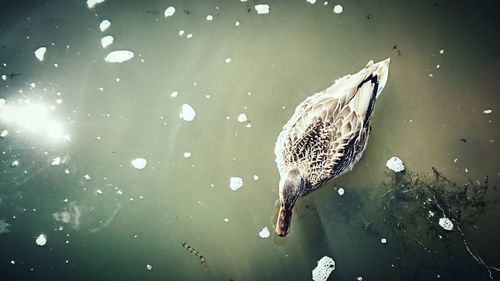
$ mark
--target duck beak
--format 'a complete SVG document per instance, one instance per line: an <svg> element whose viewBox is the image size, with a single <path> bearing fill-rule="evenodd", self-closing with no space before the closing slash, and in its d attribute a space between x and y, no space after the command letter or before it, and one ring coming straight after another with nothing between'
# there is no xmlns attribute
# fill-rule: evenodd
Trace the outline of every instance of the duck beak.
<svg viewBox="0 0 500 281"><path fill-rule="evenodd" d="M289 232L291 224L292 210L287 210L281 206L278 215L278 217L275 229L276 233L281 237L282 237L286 236Z"/></svg>

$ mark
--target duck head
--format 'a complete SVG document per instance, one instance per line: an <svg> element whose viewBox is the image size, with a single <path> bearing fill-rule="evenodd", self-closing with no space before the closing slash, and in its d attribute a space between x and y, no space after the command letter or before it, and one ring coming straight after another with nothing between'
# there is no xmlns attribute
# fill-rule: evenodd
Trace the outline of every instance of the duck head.
<svg viewBox="0 0 500 281"><path fill-rule="evenodd" d="M283 237L287 235L290 229L291 224L292 210L295 204L302 194L305 188L305 182L299 170L295 168L290 170L284 178L281 178L279 185L279 195L280 207L277 221L275 229L276 233L280 236Z"/></svg>

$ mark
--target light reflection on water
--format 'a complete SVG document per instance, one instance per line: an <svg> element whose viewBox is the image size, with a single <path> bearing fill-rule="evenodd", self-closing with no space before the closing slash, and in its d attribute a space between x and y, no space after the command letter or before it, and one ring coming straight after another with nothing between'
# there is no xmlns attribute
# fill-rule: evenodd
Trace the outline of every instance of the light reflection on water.
<svg viewBox="0 0 500 281"><path fill-rule="evenodd" d="M23 281L50 276L78 279L267 280L309 280L316 261L327 254L338 264L330 279L390 280L458 277L471 279L484 274L454 239L451 244L456 254L457 268L433 266L419 246L404 248L410 242L387 236L387 245L379 242L387 233L369 232L365 226L371 219L383 220L386 213L381 205L380 183L388 179L385 161L394 155L401 157L411 173L430 174L433 165L454 180L480 179L487 174L494 185L500 171L497 142L499 138L495 75L497 70L498 23L493 20L494 2L473 6L449 1L394 3L390 1L341 3L344 9L340 15L332 12L335 2L310 4L305 1L270 1L270 14L257 16L252 1L230 3L210 1L164 3L156 1L107 1L90 10L84 2L52 1L21 5L12 1L0 1L0 55L0 75L17 74L0 81L0 97L7 100L0 113L0 129L8 129L9 134L1 139L0 218L9 224L9 233L0 234L0 273ZM264 226L274 230L278 178L273 152L275 139L297 104L309 95L330 85L335 79L362 68L370 58L377 60L392 56L389 81L377 105L372 123L373 131L366 153L355 169L328 186L302 199L298 207L289 237L261 239L258 234ZM490 245L498 231L494 223L498 210L493 204L472 236L478 249L490 264L499 266L498 243ZM121 64L104 63L104 58L111 50L134 50L135 58ZM197 114L189 123L178 117L183 104L190 104ZM135 170L129 161L143 156L148 162L144 170ZM242 177L243 187L233 192L229 187L230 177ZM185 242L204 255L206 264L181 245ZM37 61L33 52L41 46L47 47L44 61ZM47 235L47 245L39 248L34 241L41 232ZM100 46L101 37L112 35L115 41L105 49ZM170 5L177 7L174 16L165 18L163 12ZM99 31L99 23L108 18L112 25L104 32ZM50 165L56 156L64 160L58 165ZM341 198L335 190L341 186L346 192ZM243 112L249 122L237 121ZM205 20L210 13L214 21Z"/></svg>

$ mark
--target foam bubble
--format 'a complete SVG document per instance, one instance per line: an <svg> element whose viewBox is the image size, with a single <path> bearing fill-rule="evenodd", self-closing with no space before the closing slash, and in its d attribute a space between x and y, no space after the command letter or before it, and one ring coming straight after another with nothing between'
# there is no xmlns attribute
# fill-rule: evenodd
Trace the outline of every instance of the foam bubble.
<svg viewBox="0 0 500 281"><path fill-rule="evenodd" d="M47 242L47 238L45 234L40 234L36 239L35 241L37 245L42 246L44 246Z"/></svg>
<svg viewBox="0 0 500 281"><path fill-rule="evenodd" d="M317 263L317 267L313 269L312 274L312 279L315 281L326 281L331 273L335 268L335 263L333 259L327 256L322 257Z"/></svg>
<svg viewBox="0 0 500 281"><path fill-rule="evenodd" d="M122 63L131 59L134 57L134 52L126 50L116 50L118 51L113 51L108 54L105 58L104 60L107 62L116 63Z"/></svg>
<svg viewBox="0 0 500 281"><path fill-rule="evenodd" d="M270 9L270 6L267 4L257 4L259 5L255 5L254 7L258 14L268 14Z"/></svg>
<svg viewBox="0 0 500 281"><path fill-rule="evenodd" d="M132 166L136 169L141 170L145 168L147 164L147 160L143 158L137 158L131 161Z"/></svg>
<svg viewBox="0 0 500 281"><path fill-rule="evenodd" d="M230 183L229 185L230 189L234 191L242 187L243 185L243 179L239 177L231 177L230 179Z"/></svg>
<svg viewBox="0 0 500 281"><path fill-rule="evenodd" d="M391 170L395 172L400 172L404 170L405 168L402 160L399 158L395 156L393 156L386 162L386 166Z"/></svg>

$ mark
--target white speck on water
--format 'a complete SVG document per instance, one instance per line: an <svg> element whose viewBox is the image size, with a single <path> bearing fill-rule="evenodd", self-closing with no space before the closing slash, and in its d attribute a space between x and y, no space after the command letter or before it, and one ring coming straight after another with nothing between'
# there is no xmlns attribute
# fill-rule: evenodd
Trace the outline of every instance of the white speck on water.
<svg viewBox="0 0 500 281"><path fill-rule="evenodd" d="M178 34L180 35L178 36L183 36L185 32L184 30L179 30Z"/></svg>
<svg viewBox="0 0 500 281"><path fill-rule="evenodd" d="M232 59L230 58L226 58L225 61L225 63L231 63L232 61Z"/></svg>
<svg viewBox="0 0 500 281"><path fill-rule="evenodd" d="M433 211L429 210L428 213L428 217L434 217L435 213Z"/></svg>
<svg viewBox="0 0 500 281"><path fill-rule="evenodd" d="M99 28L101 32L103 32L107 30L111 25L111 22L110 21L106 19L106 20L101 21L100 25L99 23Z"/></svg>
<svg viewBox="0 0 500 281"><path fill-rule="evenodd" d="M317 263L317 266L313 269L312 274L312 279L315 281L326 281L330 275L333 270L335 270L335 263L333 259L327 256L322 257Z"/></svg>
<svg viewBox="0 0 500 281"><path fill-rule="evenodd" d="M492 112L492 110L491 109L487 109L482 112L485 114L491 114Z"/></svg>
<svg viewBox="0 0 500 281"><path fill-rule="evenodd" d="M333 13L339 14L343 12L343 6L339 5L335 5L333 11L335 12Z"/></svg>
<svg viewBox="0 0 500 281"><path fill-rule="evenodd" d="M224 218L224 222L228 223L229 222L229 218Z"/></svg>
<svg viewBox="0 0 500 281"><path fill-rule="evenodd" d="M259 176L255 174L254 176L253 174L253 178L255 181L259 180Z"/></svg>
<svg viewBox="0 0 500 281"><path fill-rule="evenodd" d="M52 166L56 166L60 165L61 161L61 158L59 157L57 157L53 159L51 163Z"/></svg>
<svg viewBox="0 0 500 281"><path fill-rule="evenodd" d="M89 180L91 180L91 177L87 174L85 174L84 177L84 179L88 181Z"/></svg>
<svg viewBox="0 0 500 281"><path fill-rule="evenodd" d="M45 234L40 234L36 239L35 241L37 245L42 246L44 246L47 242L47 238Z"/></svg>
<svg viewBox="0 0 500 281"><path fill-rule="evenodd" d="M144 158L137 158L131 161L132 166L136 169L141 170L145 168L147 164L147 160Z"/></svg>
<svg viewBox="0 0 500 281"><path fill-rule="evenodd" d="M395 156L393 156L386 162L386 166L391 170L395 172L400 172L404 170L405 168L402 160Z"/></svg>
<svg viewBox="0 0 500 281"><path fill-rule="evenodd" d="M442 49L438 52L441 54L444 54L444 49Z"/></svg>
<svg viewBox="0 0 500 281"><path fill-rule="evenodd" d="M468 168L465 168L465 173L468 173Z"/></svg>
<svg viewBox="0 0 500 281"><path fill-rule="evenodd" d="M19 161L18 160L14 160L11 164L12 167L15 167L19 165Z"/></svg>
<svg viewBox="0 0 500 281"><path fill-rule="evenodd" d="M149 264L147 264L146 267L147 270L150 271L152 270L152 266Z"/></svg>
<svg viewBox="0 0 500 281"><path fill-rule="evenodd" d="M178 92L176 91L173 92L169 95L174 98L178 96Z"/></svg>
<svg viewBox="0 0 500 281"><path fill-rule="evenodd" d="M364 279L360 276L356 278L356 280L361 281Z"/></svg>
<svg viewBox="0 0 500 281"><path fill-rule="evenodd" d="M267 4L257 4L259 5L255 5L254 7L258 14L268 14L270 9L270 6Z"/></svg>
<svg viewBox="0 0 500 281"><path fill-rule="evenodd" d="M115 63L122 63L131 59L134 57L134 52L127 50L116 50L118 51L113 51L108 54L104 59L106 62Z"/></svg>
<svg viewBox="0 0 500 281"><path fill-rule="evenodd" d="M206 20L208 21L212 21L213 20L213 16L209 14L209 15L206 16Z"/></svg>
<svg viewBox="0 0 500 281"><path fill-rule="evenodd" d="M191 34L187 34L186 37L187 39L188 37L188 39L193 37L193 34L189 33Z"/></svg>
<svg viewBox="0 0 500 281"><path fill-rule="evenodd" d="M2 80L5 80L3 81L7 80L7 75L4 74L1 76Z"/></svg>
<svg viewBox="0 0 500 281"><path fill-rule="evenodd" d="M267 227L265 227L259 232L259 236L264 239L267 238L271 237L270 236L270 232Z"/></svg>
<svg viewBox="0 0 500 281"><path fill-rule="evenodd" d="M54 101L58 104L62 104L62 99L57 99Z"/></svg>
<svg viewBox="0 0 500 281"><path fill-rule="evenodd" d="M164 13L164 17L168 17L173 16L176 10L173 6L171 6L167 8Z"/></svg>
<svg viewBox="0 0 500 281"><path fill-rule="evenodd" d="M243 185L243 179L239 177L231 177L229 186L231 190L235 191L242 187Z"/></svg>
<svg viewBox="0 0 500 281"><path fill-rule="evenodd" d="M431 79L433 76L433 74L431 73L428 75Z"/></svg>
<svg viewBox="0 0 500 281"><path fill-rule="evenodd" d="M238 26L236 27L240 26L240 21L235 21L235 26Z"/></svg>
<svg viewBox="0 0 500 281"><path fill-rule="evenodd" d="M325 1L323 4L326 6L327 4L328 6L328 1Z"/></svg>
<svg viewBox="0 0 500 281"><path fill-rule="evenodd" d="M47 48L45 47L39 47L34 53L36 58L40 61L43 61L44 59L45 53L46 55Z"/></svg>
<svg viewBox="0 0 500 281"><path fill-rule="evenodd" d="M453 162L456 163L457 163L458 159L459 158L455 158Z"/></svg>
<svg viewBox="0 0 500 281"><path fill-rule="evenodd" d="M103 193L104 192L100 189L97 189L96 192L98 195L102 195Z"/></svg>
<svg viewBox="0 0 500 281"><path fill-rule="evenodd" d="M187 104L182 104L180 112L179 117L185 121L189 121L187 122L193 121L196 115L196 112L191 105Z"/></svg>
<svg viewBox="0 0 500 281"><path fill-rule="evenodd" d="M454 227L454 226L451 220L445 217L443 217L439 219L439 225L444 229L448 231L452 231Z"/></svg>
<svg viewBox="0 0 500 281"><path fill-rule="evenodd" d="M16 261L12 260L9 262L14 265L16 263L14 262Z"/></svg>
<svg viewBox="0 0 500 281"><path fill-rule="evenodd" d="M342 187L338 189L338 192L339 196L340 196L344 195L345 191Z"/></svg>
<svg viewBox="0 0 500 281"><path fill-rule="evenodd" d="M387 239L385 238L381 238L380 242L383 244L386 244L387 243Z"/></svg>
<svg viewBox="0 0 500 281"><path fill-rule="evenodd" d="M115 192L119 195L123 195L123 191L119 189Z"/></svg>
<svg viewBox="0 0 500 281"><path fill-rule="evenodd" d="M101 39L101 44L103 48L106 48L111 45L114 41L114 40L113 36L109 35L107 36L106 36L102 38Z"/></svg>
<svg viewBox="0 0 500 281"><path fill-rule="evenodd" d="M101 3L105 1L106 0L87 0L87 4L89 8L93 8L96 5Z"/></svg>
<svg viewBox="0 0 500 281"><path fill-rule="evenodd" d="M184 152L183 156L185 157L183 158L187 158L191 157L191 153L189 152Z"/></svg>
<svg viewBox="0 0 500 281"><path fill-rule="evenodd" d="M439 63L437 66L436 64L436 68L439 69L440 67Z"/></svg>
<svg viewBox="0 0 500 281"><path fill-rule="evenodd" d="M316 0L306 0L307 2L311 4L315 4L316 2Z"/></svg>
<svg viewBox="0 0 500 281"><path fill-rule="evenodd" d="M68 175L70 174L70 171L67 169L65 169L64 172L67 176Z"/></svg>
<svg viewBox="0 0 500 281"><path fill-rule="evenodd" d="M0 137L4 138L9 134L8 130L5 129L1 131L0 136Z"/></svg>
<svg viewBox="0 0 500 281"><path fill-rule="evenodd" d="M243 123L247 121L248 121L248 119L245 113L241 113L240 115L239 113L238 119L237 117L238 122Z"/></svg>

